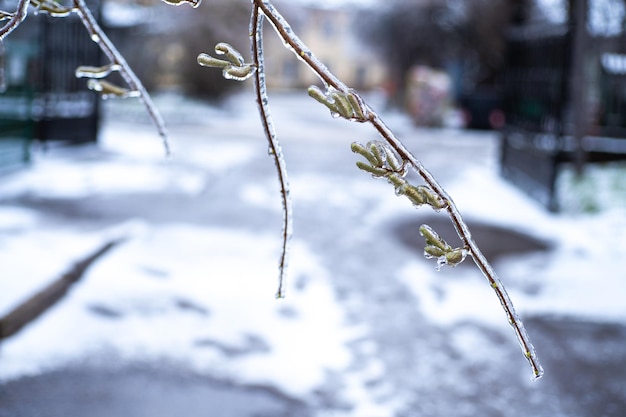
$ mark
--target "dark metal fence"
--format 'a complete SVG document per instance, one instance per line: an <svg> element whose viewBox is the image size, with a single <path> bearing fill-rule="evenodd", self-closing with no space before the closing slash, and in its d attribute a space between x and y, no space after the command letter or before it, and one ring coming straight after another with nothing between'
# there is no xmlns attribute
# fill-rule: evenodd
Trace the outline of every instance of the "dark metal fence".
<svg viewBox="0 0 626 417"><path fill-rule="evenodd" d="M626 159L626 61L625 38L587 38L584 45L575 46L574 27L570 24L558 26L515 27L509 34L507 65L502 78L506 125L501 134L501 174L552 210L559 210L555 187L558 173L563 164L574 163L581 169L581 164ZM582 78L575 78L574 55L577 48L582 48ZM579 91L583 92L585 103L579 108L575 96ZM580 85L575 85L575 79L581 80Z"/></svg>
<svg viewBox="0 0 626 417"><path fill-rule="evenodd" d="M75 15L64 18L52 18L43 14L35 15L31 13L23 23L5 41L2 56L2 70L5 91L0 96L0 168L28 160L29 143L33 140L48 141L89 142L97 139L99 116L99 99L97 94L86 89L86 81L73 76L79 65L98 65L101 61L99 47L91 40L79 19Z"/></svg>
<svg viewBox="0 0 626 417"><path fill-rule="evenodd" d="M562 158L562 142L565 131L569 75L567 70L570 66L571 54L571 36L566 27L528 27L510 31L507 53L507 65L503 75L503 100L506 122L501 138L501 171L503 176L510 180L551 210L556 210L555 187L558 165Z"/></svg>
<svg viewBox="0 0 626 417"><path fill-rule="evenodd" d="M40 69L33 111L37 126L35 137L43 141L60 140L79 142L95 141L97 137L99 116L98 110L99 98L97 94L87 89L85 79L79 79L74 76L76 68L82 65L98 65L100 58L99 48L90 38L80 20L74 15L60 21L46 16L42 16L39 43L42 47L39 55Z"/></svg>

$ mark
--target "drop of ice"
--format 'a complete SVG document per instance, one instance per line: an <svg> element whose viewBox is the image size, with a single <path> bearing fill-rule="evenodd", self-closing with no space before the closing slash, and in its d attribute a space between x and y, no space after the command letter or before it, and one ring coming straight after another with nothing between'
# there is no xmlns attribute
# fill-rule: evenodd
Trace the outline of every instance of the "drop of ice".
<svg viewBox="0 0 626 417"><path fill-rule="evenodd" d="M442 266L447 264L447 260L446 260L445 256L441 256L437 258L436 269L436 271L440 271L442 267Z"/></svg>

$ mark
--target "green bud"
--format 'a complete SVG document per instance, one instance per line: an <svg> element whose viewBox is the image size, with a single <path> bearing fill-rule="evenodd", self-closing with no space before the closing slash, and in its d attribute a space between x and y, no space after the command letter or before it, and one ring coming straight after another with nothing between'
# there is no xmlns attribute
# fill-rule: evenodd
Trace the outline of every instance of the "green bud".
<svg viewBox="0 0 626 417"><path fill-rule="evenodd" d="M446 252L440 248L436 246L432 245L426 245L424 249L424 255L428 258L434 257L435 258L439 258L446 255Z"/></svg>
<svg viewBox="0 0 626 417"><path fill-rule="evenodd" d="M256 68L252 65L247 64L242 66L229 66L223 69L223 74L224 78L231 80L242 81L246 80L253 74Z"/></svg>
<svg viewBox="0 0 626 417"><path fill-rule="evenodd" d="M64 17L69 16L72 12L72 8L65 7L53 0L42 0L44 1L36 0L31 0L31 4L36 7L37 11L40 12L49 14L50 16L59 17Z"/></svg>
<svg viewBox="0 0 626 417"><path fill-rule="evenodd" d="M314 85L312 85L308 87L307 91L309 96L313 98L319 102L326 105L328 102L328 98L324 92L318 87Z"/></svg>
<svg viewBox="0 0 626 417"><path fill-rule="evenodd" d="M369 155L369 151L360 143L358 142L354 142L351 144L351 148L352 152L357 153L363 156Z"/></svg>
<svg viewBox="0 0 626 417"><path fill-rule="evenodd" d="M78 78L104 78L114 71L118 71L121 67L115 64L111 64L99 67L85 66L79 66L76 70L74 75Z"/></svg>
<svg viewBox="0 0 626 417"><path fill-rule="evenodd" d="M404 195L405 193L405 188L410 185L401 177L401 176L394 172L388 172L387 174L387 178L389 182L393 185L394 185L396 192L397 195Z"/></svg>
<svg viewBox="0 0 626 417"><path fill-rule="evenodd" d="M385 147L381 142L377 141L370 141L368 144L369 151L376 160L376 166L381 167L385 166L386 157L387 153Z"/></svg>
<svg viewBox="0 0 626 417"><path fill-rule="evenodd" d="M307 89L308 95L313 98L320 103L326 106L330 111L336 113L340 113L336 106L334 102L330 100L328 96L319 88L313 85Z"/></svg>
<svg viewBox="0 0 626 417"><path fill-rule="evenodd" d="M383 168L380 168L369 165L364 162L360 161L356 161L356 166L360 169L369 173L377 177L382 177L384 176L389 172Z"/></svg>
<svg viewBox="0 0 626 417"><path fill-rule="evenodd" d="M139 96L139 92L120 87L105 80L90 79L88 82L87 87L92 90L101 93L104 98L113 97L123 98L128 97L134 97Z"/></svg>
<svg viewBox="0 0 626 417"><path fill-rule="evenodd" d="M218 55L224 55L230 62L236 66L241 66L244 64L244 60L242 56L234 47L227 43L222 42L215 45L215 50Z"/></svg>
<svg viewBox="0 0 626 417"><path fill-rule="evenodd" d="M467 250L463 248L457 248L445 254L445 256L446 264L452 267L453 267L461 263L465 258L467 254Z"/></svg>
<svg viewBox="0 0 626 417"><path fill-rule="evenodd" d="M442 209L447 206L447 202L438 196L433 190L426 186L421 186L421 191L427 203L431 206L436 209Z"/></svg>
<svg viewBox="0 0 626 417"><path fill-rule="evenodd" d="M415 205L422 205L426 203L426 200L421 190L420 186L416 187L408 183L402 193L407 196L411 202Z"/></svg>
<svg viewBox="0 0 626 417"><path fill-rule="evenodd" d="M391 152L387 152L387 156L386 161L390 169L401 174L403 177L405 174L403 167L399 162L394 153L390 151Z"/></svg>
<svg viewBox="0 0 626 417"><path fill-rule="evenodd" d="M349 119L354 116L354 112L350 103L343 92L335 90L333 90L330 94L331 97L339 114L344 118Z"/></svg>
<svg viewBox="0 0 626 417"><path fill-rule="evenodd" d="M430 226L424 224L419 228L420 235L424 237L428 245L432 245L437 247L446 252L452 249Z"/></svg>
<svg viewBox="0 0 626 417"><path fill-rule="evenodd" d="M361 97L356 93L356 91L351 89L347 95L347 98L353 110L355 117L360 121L365 121L368 119L369 113L365 104Z"/></svg>
<svg viewBox="0 0 626 417"><path fill-rule="evenodd" d="M353 142L351 146L351 150L354 152L359 154L364 157L368 160L372 166L378 166L378 162L376 158L372 155L370 151L367 149L361 144L357 142Z"/></svg>
<svg viewBox="0 0 626 417"><path fill-rule="evenodd" d="M197 62L202 66L209 67L221 68L225 68L231 66L231 63L227 61L215 58L205 53L200 53L197 58Z"/></svg>

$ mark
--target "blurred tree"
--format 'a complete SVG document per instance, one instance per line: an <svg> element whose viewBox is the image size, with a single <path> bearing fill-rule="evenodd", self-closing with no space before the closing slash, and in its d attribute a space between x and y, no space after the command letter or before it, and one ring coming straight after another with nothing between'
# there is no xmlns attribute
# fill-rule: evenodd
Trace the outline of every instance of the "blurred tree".
<svg viewBox="0 0 626 417"><path fill-rule="evenodd" d="M185 8L184 24L179 24L177 35L172 37L181 40L184 50L179 63L182 89L185 93L194 96L206 98L219 98L234 89L241 87L242 83L234 83L224 79L219 71L208 71L196 63L198 54L204 52L215 56L214 49L215 45L220 42L228 42L243 53L248 60L249 39L247 35L249 31L250 10L250 0L211 0L211 7L200 7L196 9Z"/></svg>
<svg viewBox="0 0 626 417"><path fill-rule="evenodd" d="M503 63L505 44L504 38L506 27L513 21L523 19L531 0L392 0L386 8L374 9L364 12L359 29L361 33L373 46L377 47L390 66L390 73L400 94L404 91L406 74L413 65L426 65L437 68L444 68L454 65L462 67L464 85L488 83Z"/></svg>
<svg viewBox="0 0 626 417"><path fill-rule="evenodd" d="M195 9L188 7L172 7L161 2L147 4L123 2L122 6L126 8L122 13L113 11L107 19L108 32L130 65L149 90L175 89L192 96L211 99L218 99L234 89L242 87L240 83L234 83L224 79L219 72L207 71L197 64L197 55L203 52L213 53L216 43L226 41L242 51L248 50L249 0L211 0L211 5ZM135 21L123 25L117 15L136 14Z"/></svg>

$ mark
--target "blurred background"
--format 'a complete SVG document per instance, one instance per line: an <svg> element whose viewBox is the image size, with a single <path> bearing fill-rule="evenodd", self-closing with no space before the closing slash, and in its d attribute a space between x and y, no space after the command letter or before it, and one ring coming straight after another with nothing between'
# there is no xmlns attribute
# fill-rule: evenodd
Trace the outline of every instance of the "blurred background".
<svg viewBox="0 0 626 417"><path fill-rule="evenodd" d="M303 1L277 3L301 38L339 78L360 91L379 91L385 96L385 105L408 113L418 126L499 130L502 142L502 174L556 212L559 208L555 187L560 167L570 163L579 176L587 163L621 160L624 154L625 114L624 2L617 0L475 0L355 2L343 1L311 2ZM6 43L2 52L4 93L0 98L0 115L6 138L0 143L5 164L28 159L28 140L94 141L97 137L100 106L95 94L85 90L86 80L72 78L73 69L84 62L104 63L98 48L83 36L79 19L56 20L43 15L31 17ZM243 86L223 79L219 71L209 71L195 64L199 52L211 52L216 42L227 41L247 54L248 46L249 2L245 0L214 1L196 10L189 7L172 8L160 2L109 0L90 4L100 22L149 91L173 93L217 103ZM296 60L276 36L267 36L268 84L272 91L294 91L318 82L313 74Z"/></svg>
<svg viewBox="0 0 626 417"><path fill-rule="evenodd" d="M624 417L626 407L626 0L277 0L273 2L307 46L346 84L357 89L453 196L484 253L494 263L528 327L547 373L535 383L496 299L476 268L435 269L433 260L423 259L419 225L426 221L454 246L459 245L445 213L417 210L382 181L375 181L355 168L349 142L378 138L368 126L336 119L306 95L306 87L320 82L266 26L265 59L271 109L290 173L296 225L285 300L273 300L282 214L275 171L262 134L250 83L224 80L220 70L199 67L195 58L202 52L214 55L215 43L228 42L249 57L250 0L206 0L196 9L170 6L156 0L96 0L88 2L99 22L152 95L170 130L175 156L164 158L156 130L139 99L103 100L74 75L77 66L108 63L76 17L54 18L33 11L0 48L0 416L185 416L500 417ZM47 302L44 313L9 335L11 315L42 289L60 282L73 264L113 238L120 235L127 239L97 260L83 277ZM15 10L16 0L3 0L0 9ZM106 79L125 85L116 73Z"/></svg>

